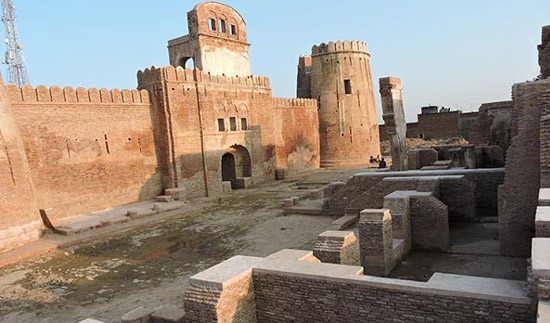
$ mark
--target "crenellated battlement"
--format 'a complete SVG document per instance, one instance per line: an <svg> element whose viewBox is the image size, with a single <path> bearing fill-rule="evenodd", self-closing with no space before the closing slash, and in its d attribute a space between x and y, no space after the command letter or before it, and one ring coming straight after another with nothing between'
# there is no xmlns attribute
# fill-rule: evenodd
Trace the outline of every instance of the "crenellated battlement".
<svg viewBox="0 0 550 323"><path fill-rule="evenodd" d="M368 47L366 43L361 41L342 41L332 42L327 43L322 43L318 45L314 45L312 48L312 56L343 52L358 52L368 54Z"/></svg>
<svg viewBox="0 0 550 323"><path fill-rule="evenodd" d="M31 104L38 103L84 103L107 104L150 104L149 93L145 90L130 90L126 89L122 90L114 89L111 90L103 88L99 90L95 88L88 89L81 87L75 89L69 86L62 88L55 86L48 88L46 86L40 85L35 88L27 84L21 88L14 84L8 84L6 88L10 102L15 103Z"/></svg>
<svg viewBox="0 0 550 323"><path fill-rule="evenodd" d="M311 108L317 108L317 100L313 99L301 99L281 98L272 98L272 107L277 108L296 108L300 107Z"/></svg>
<svg viewBox="0 0 550 323"><path fill-rule="evenodd" d="M202 71L197 68L193 69L185 69L179 66L178 67L170 66L158 68L154 66L138 71L138 87L143 88L147 86L163 80L170 82L178 82L182 83L187 82L222 84L242 86L255 87L270 88L270 81L268 77L251 75L252 76L243 77L219 75L215 75Z"/></svg>

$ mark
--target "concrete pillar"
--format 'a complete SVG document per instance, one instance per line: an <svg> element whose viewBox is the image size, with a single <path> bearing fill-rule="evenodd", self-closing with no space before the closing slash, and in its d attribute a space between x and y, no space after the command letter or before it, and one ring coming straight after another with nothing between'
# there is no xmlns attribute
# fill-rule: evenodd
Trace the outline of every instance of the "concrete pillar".
<svg viewBox="0 0 550 323"><path fill-rule="evenodd" d="M367 209L360 212L359 231L361 264L364 268L365 275L386 276L391 272L395 264L393 253L392 221L389 209Z"/></svg>
<svg viewBox="0 0 550 323"><path fill-rule="evenodd" d="M385 128L389 138L392 158L392 170L397 171L402 171L407 170L406 137L406 123L403 105L402 88L401 82L399 78L389 77L379 79L380 87L380 92L382 99L383 118L385 123Z"/></svg>
<svg viewBox="0 0 550 323"><path fill-rule="evenodd" d="M359 257L359 244L353 232L341 231L327 231L318 236L319 237L313 251L313 255L323 263L330 263L346 265L352 265L356 266L360 264Z"/></svg>

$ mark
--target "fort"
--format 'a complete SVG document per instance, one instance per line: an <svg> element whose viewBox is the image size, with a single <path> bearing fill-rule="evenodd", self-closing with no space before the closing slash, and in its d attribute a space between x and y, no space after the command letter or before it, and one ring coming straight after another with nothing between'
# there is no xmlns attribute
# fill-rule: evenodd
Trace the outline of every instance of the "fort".
<svg viewBox="0 0 550 323"><path fill-rule="evenodd" d="M273 98L269 77L251 75L246 21L233 7L217 2L201 2L187 13L188 34L168 41L169 65L138 70L136 89L111 89L0 85L0 253L18 253L20 247L52 238L55 234L76 235L71 241L78 245L80 229L69 232L65 226L80 214L87 216L86 230L103 228L115 221L102 215L122 210L117 224L140 223L144 231L128 233L129 245L147 250L144 259L126 250L123 234L112 231L115 246L102 248L100 243L67 248L66 255L93 258L90 265L99 272L132 277L131 284L141 284L146 264L151 262L156 276L164 274L159 261L182 249L190 251L173 266L185 273L184 283L176 289L178 304L159 299L121 314L104 313L103 319L126 322L411 322L550 322L550 143L550 26L543 27L538 53L541 74L533 81L513 84L511 100L486 103L472 114L425 106L416 123L406 123L402 81L394 76L379 79L382 112L377 111L368 45L361 41L330 41L312 46L311 53L298 57L296 98ZM407 146L406 138L438 139L463 136L467 144L434 145L413 149ZM196 219L173 218L198 206L222 214L216 225ZM236 232L263 243L254 255L234 255L240 242L229 235ZM20 267L0 272L0 291L16 293L7 287L29 273ZM372 157L381 155L380 142L389 141L391 169L373 169ZM262 202L276 224L253 231L251 222L260 222L256 212ZM419 274L421 257L436 269L436 259L451 258L450 269ZM164 248L140 241L161 236L161 225L173 228ZM115 280L91 295L102 295L122 283ZM226 199L241 206L238 217L231 216ZM295 241L303 250L279 247L280 241ZM86 278L88 285L97 278L86 271L73 280ZM61 272L43 280L63 284ZM285 220L303 229L291 234ZM164 225L143 218L160 215ZM316 180L297 182L313 173ZM227 240L232 252L219 246ZM496 270L489 261L503 265ZM205 210L204 218L216 218ZM53 287L60 296L67 292ZM378 125L379 114L386 124ZM81 322L100 322L89 318Z"/></svg>

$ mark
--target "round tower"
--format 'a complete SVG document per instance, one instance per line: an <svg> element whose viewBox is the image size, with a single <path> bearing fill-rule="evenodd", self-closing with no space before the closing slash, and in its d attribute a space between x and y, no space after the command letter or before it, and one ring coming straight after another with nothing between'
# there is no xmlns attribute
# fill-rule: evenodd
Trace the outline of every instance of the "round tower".
<svg viewBox="0 0 550 323"><path fill-rule="evenodd" d="M370 67L370 57L366 43L357 41L340 41L320 44L312 47L311 96L319 101L320 146L321 156L321 167L344 167L365 166L369 164L369 157L380 155L380 143L373 85Z"/></svg>

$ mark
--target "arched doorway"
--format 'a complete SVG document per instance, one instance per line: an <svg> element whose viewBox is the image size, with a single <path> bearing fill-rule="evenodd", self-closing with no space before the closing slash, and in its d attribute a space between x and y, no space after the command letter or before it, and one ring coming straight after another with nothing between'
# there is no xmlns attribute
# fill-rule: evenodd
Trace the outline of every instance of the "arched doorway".
<svg viewBox="0 0 550 323"><path fill-rule="evenodd" d="M235 156L231 153L225 153L222 157L222 180L225 181L231 181L232 183L237 179L235 163Z"/></svg>
<svg viewBox="0 0 550 323"><path fill-rule="evenodd" d="M244 146L238 145L232 145L222 157L222 181L231 181L231 189L245 189L249 185L252 174L251 163L251 158L249 152Z"/></svg>

